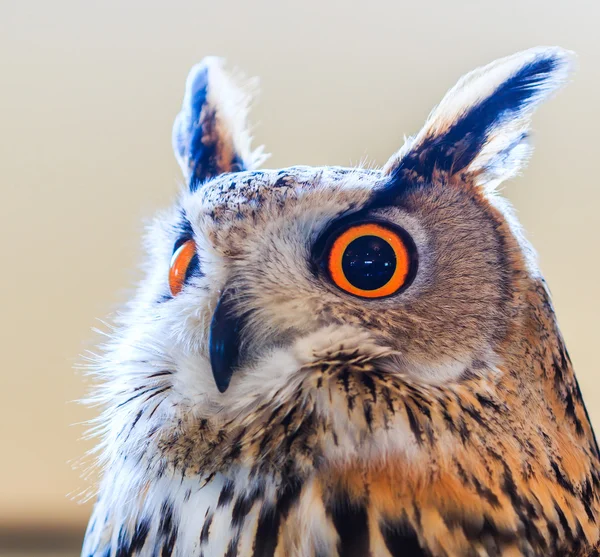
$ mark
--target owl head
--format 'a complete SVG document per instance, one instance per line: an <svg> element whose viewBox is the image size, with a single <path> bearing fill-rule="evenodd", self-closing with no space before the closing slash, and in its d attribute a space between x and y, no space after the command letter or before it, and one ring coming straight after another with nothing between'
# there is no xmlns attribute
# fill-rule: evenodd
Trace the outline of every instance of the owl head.
<svg viewBox="0 0 600 557"><path fill-rule="evenodd" d="M140 455L151 437L180 440L189 425L210 422L222 440L231 428L249 423L261 408L314 398L316 413L340 414L331 394L315 395L323 383L305 381L314 366L343 368L348 362L367 370L376 365L378 373L399 374L440 389L473 374L491 373L507 356L528 314L527 292L538 275L534 257L507 202L497 195L497 185L521 171L530 153L528 136L532 111L567 79L571 54L557 48L535 48L494 62L461 78L429 116L423 128L398 149L381 169L297 166L283 169L258 169L264 158L261 150L252 150L246 121L248 97L223 70L220 60L210 58L193 68L187 80L183 106L174 124L173 147L185 177L185 186L171 209L158 215L145 241L149 253L145 279L117 326L101 367L105 385L98 397L109 405L110 426L104 425L109 452L135 438ZM348 390L342 370L336 377L336 388ZM365 384L377 379L365 372Z"/></svg>

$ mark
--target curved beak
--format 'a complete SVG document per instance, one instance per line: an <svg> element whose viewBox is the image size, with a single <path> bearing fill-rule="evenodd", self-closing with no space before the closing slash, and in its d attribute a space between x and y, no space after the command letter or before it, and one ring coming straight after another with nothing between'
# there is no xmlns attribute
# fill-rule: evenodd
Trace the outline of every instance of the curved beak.
<svg viewBox="0 0 600 557"><path fill-rule="evenodd" d="M239 363L240 355L240 334L242 326L242 317L238 317L234 311L235 301L235 290L224 290L217 304L211 321L209 341L209 354L214 380L219 391L223 393L227 390L234 372Z"/></svg>

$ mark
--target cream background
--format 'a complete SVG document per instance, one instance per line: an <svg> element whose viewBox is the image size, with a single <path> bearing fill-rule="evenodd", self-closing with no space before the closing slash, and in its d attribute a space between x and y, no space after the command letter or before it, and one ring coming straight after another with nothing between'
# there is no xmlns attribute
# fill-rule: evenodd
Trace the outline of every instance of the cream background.
<svg viewBox="0 0 600 557"><path fill-rule="evenodd" d="M85 380L72 369L80 354L99 340L91 331L126 299L136 277L143 220L172 200L180 175L170 149L171 124L180 104L187 70L206 54L220 54L250 75L260 75L263 93L253 112L256 140L273 153L269 166L300 164L352 164L366 157L381 164L402 143L402 134L416 132L433 106L462 73L496 58L536 44L558 44L579 52L579 67L574 83L539 111L535 119L535 155L525 175L505 188L539 253L593 421L600 427L600 383L596 361L599 327L598 181L600 53L597 24L600 14L600 3L591 1L416 1L327 2L323 0L231 2L82 1L0 0L0 251L2 255L0 333L3 359L0 386L0 524L83 525L90 510L65 497L87 486L67 462L77 459L90 445L78 440L84 428L71 425L92 415L72 402L85 392Z"/></svg>

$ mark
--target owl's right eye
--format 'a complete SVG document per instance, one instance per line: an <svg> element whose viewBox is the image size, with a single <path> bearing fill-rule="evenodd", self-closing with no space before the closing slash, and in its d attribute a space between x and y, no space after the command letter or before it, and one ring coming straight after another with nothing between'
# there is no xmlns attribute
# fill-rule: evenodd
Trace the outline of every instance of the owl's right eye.
<svg viewBox="0 0 600 557"><path fill-rule="evenodd" d="M180 293L186 281L199 266L198 256L196 252L196 248L195 243L192 239L188 239L176 246L170 262L169 279L169 285L172 296L175 296Z"/></svg>

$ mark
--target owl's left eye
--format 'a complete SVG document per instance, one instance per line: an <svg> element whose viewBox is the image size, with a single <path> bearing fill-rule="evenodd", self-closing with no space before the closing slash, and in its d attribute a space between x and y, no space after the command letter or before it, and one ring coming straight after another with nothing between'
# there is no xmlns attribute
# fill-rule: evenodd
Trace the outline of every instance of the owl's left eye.
<svg viewBox="0 0 600 557"><path fill-rule="evenodd" d="M393 226L375 222L355 223L334 235L326 256L326 264L329 276L335 285L346 292L362 298L382 298L396 293L408 285L414 276L416 269L416 250L412 240L405 231Z"/></svg>
<svg viewBox="0 0 600 557"><path fill-rule="evenodd" d="M181 291L186 281L199 266L198 257L196 251L195 243L192 239L188 239L176 244L174 252L171 259L169 274L169 285L172 296L176 296Z"/></svg>

